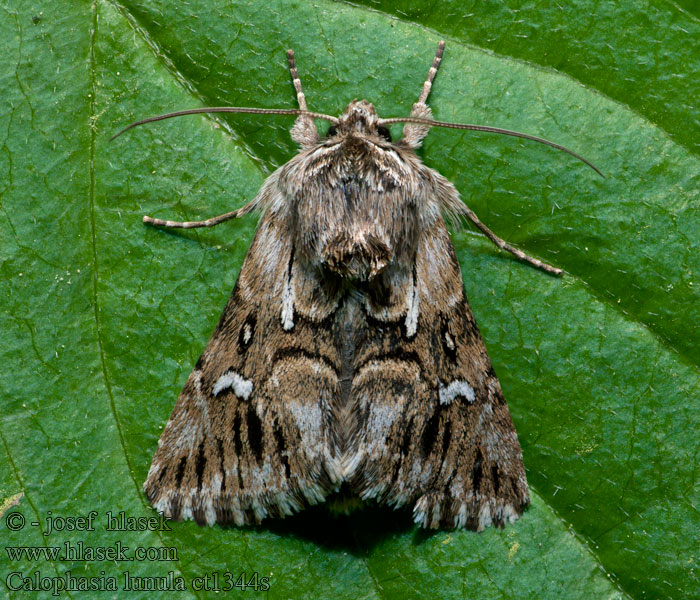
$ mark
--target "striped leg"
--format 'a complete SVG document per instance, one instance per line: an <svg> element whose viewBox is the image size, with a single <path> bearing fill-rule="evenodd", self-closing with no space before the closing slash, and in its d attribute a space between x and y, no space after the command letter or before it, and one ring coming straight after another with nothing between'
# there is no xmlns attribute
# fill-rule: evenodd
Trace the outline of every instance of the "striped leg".
<svg viewBox="0 0 700 600"><path fill-rule="evenodd" d="M292 139L304 147L309 147L317 143L320 139L319 135L312 118L307 115L300 115L297 119L291 131L291 135ZM306 111L307 109L306 101L297 69L293 50L289 49L287 52L287 56L289 64L289 69L293 82L294 87L296 92L299 109Z"/></svg>
<svg viewBox="0 0 700 600"><path fill-rule="evenodd" d="M162 227L187 229L191 228L208 227L212 227L230 219L241 217L250 212L254 207L254 203L251 202L238 209L203 221L180 222L158 219L148 216L143 216L143 223L154 226Z"/></svg>
<svg viewBox="0 0 700 600"><path fill-rule="evenodd" d="M435 56L427 77L423 85L422 90L417 101L413 106L410 116L414 118L428 119L432 119L432 113L426 102L431 90L433 82L442 59L445 43L444 41L439 41ZM407 123L404 128L402 141L406 144L413 148L418 148L429 131L431 127L427 124Z"/></svg>
<svg viewBox="0 0 700 600"><path fill-rule="evenodd" d="M442 59L445 43L444 41L439 41L434 59L425 82L418 100L416 104L425 104L430 92L433 82ZM412 113L411 116L415 116Z"/></svg>

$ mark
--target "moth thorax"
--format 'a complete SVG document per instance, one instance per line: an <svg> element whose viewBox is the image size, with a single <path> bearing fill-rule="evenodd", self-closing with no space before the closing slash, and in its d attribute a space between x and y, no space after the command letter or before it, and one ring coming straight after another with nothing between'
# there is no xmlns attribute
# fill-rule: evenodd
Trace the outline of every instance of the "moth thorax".
<svg viewBox="0 0 700 600"><path fill-rule="evenodd" d="M386 242L372 232L360 229L356 231L343 231L332 237L322 250L322 258L324 265L332 271L343 277L354 280L367 281L372 279L387 267L392 258L392 252Z"/></svg>

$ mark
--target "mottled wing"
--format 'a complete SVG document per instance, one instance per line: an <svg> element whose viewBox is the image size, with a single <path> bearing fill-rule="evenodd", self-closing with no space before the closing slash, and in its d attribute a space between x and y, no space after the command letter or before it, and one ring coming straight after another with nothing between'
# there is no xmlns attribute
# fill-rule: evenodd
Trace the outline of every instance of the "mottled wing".
<svg viewBox="0 0 700 600"><path fill-rule="evenodd" d="M413 504L415 521L425 527L464 527L480 530L492 524L500 526L516 518L530 502L521 450L502 392L463 290L463 283L455 252L442 218L421 233L412 274L389 272L369 287L354 336L354 377L352 383L352 396L360 427L353 467L352 489L362 496L395 506ZM404 307L400 314L383 304L393 300Z"/></svg>
<svg viewBox="0 0 700 600"><path fill-rule="evenodd" d="M159 442L144 488L153 506L171 519L195 519L198 523L243 524L258 522L267 516L282 516L323 500L337 485L338 476L329 448L329 405L339 394L338 370L340 361L327 320L332 318L331 293L309 300L304 291L322 284L296 260L286 221L273 207L263 217L229 302L210 341L186 383Z"/></svg>

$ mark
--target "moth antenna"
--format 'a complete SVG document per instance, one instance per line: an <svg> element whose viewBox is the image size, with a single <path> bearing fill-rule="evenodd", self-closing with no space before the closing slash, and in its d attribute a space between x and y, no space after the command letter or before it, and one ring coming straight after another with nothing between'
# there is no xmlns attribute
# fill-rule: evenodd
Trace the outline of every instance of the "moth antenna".
<svg viewBox="0 0 700 600"><path fill-rule="evenodd" d="M417 102L421 104L425 104L429 95L434 80L443 56L445 42L441 40L438 44L435 56L431 68L430 68L425 82L424 82L422 90Z"/></svg>
<svg viewBox="0 0 700 600"><path fill-rule="evenodd" d="M511 130L488 126L435 121L428 119L413 117L403 117L401 118L378 119L378 125L387 125L395 123L407 123L427 125L434 127L441 127L494 133L521 138L544 144L567 153L579 160L591 168L602 177L606 177L594 164L579 154L561 145L543 138Z"/></svg>
<svg viewBox="0 0 700 600"><path fill-rule="evenodd" d="M202 108L183 110L164 114L137 121L130 124L111 137L109 141L113 140L132 128L145 124L175 117L194 114L217 113L236 113L259 114L284 115L304 115L314 119L322 119L337 124L338 120L336 117L320 113L310 112L304 109L272 109L241 107L206 107Z"/></svg>

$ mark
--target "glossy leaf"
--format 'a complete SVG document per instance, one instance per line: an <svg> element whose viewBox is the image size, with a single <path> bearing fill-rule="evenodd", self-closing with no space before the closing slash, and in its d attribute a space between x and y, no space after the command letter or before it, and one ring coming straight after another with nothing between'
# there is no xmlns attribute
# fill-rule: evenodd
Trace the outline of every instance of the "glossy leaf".
<svg viewBox="0 0 700 600"><path fill-rule="evenodd" d="M692 5L596 2L556 3L369 3L359 6L333 2L67 2L22 3L5 6L0 33L9 58L0 65L0 83L7 106L0 119L0 270L2 277L0 407L0 538L6 547L115 546L176 548L177 560L84 561L0 556L6 595L21 597L8 573L116 577L120 596L154 598L154 592L124 590L124 575L185 577L185 597L221 597L194 589L194 579L215 572L270 577L270 598L621 598L694 597L700 595L697 567L700 524L696 461L700 380L700 283L697 119L693 116L698 56L691 48L700 28ZM175 233L143 227L142 214L175 219L203 218L231 210L251 199L268 173L295 154L288 117L196 116L143 126L108 144L109 137L129 121L166 111L207 105L295 107L283 50L294 47L310 109L338 114L353 97L369 99L385 117L406 115L416 99L439 39L447 39L446 56L429 100L436 118L511 128L553 139L587 156L607 174L605 180L565 154L531 143L484 134L433 129L420 152L425 162L455 182L465 202L498 234L567 273L557 280L504 255L469 227L453 234L469 297L519 432L534 503L520 521L502 531L424 533L412 526L409 513L369 507L349 517L332 517L321 507L256 529L202 529L191 523L171 523L165 531L106 531L107 512L153 517L141 490L160 432L231 291L256 225L254 216L212 229ZM47 517L79 516L98 511L94 531L49 531ZM10 532L5 516L14 512L27 518L23 530Z"/></svg>

